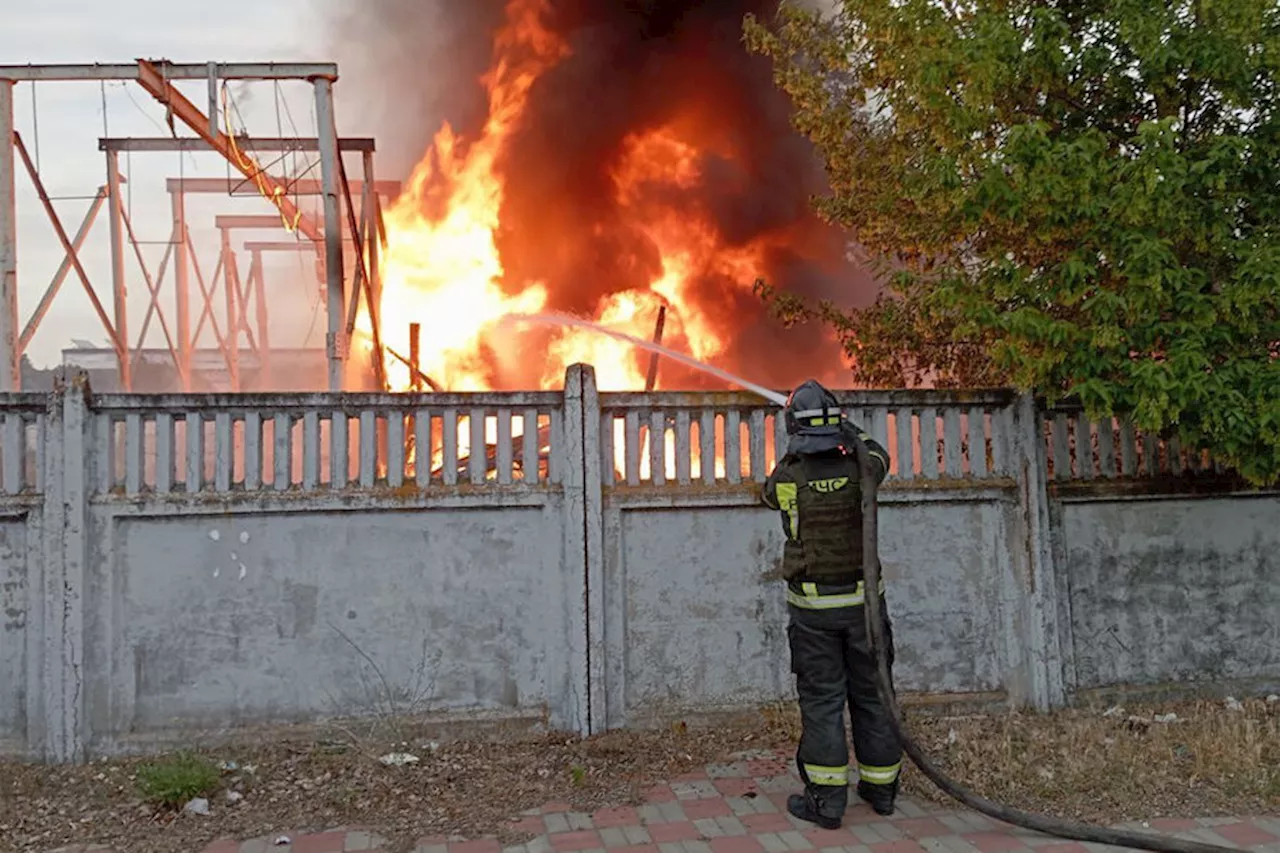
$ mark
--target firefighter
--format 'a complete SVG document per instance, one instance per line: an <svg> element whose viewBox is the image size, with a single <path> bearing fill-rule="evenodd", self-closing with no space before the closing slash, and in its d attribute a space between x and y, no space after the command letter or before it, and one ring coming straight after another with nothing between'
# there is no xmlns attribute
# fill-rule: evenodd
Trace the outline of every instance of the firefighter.
<svg viewBox="0 0 1280 853"><path fill-rule="evenodd" d="M782 568L789 614L787 633L803 726L796 760L806 790L789 798L788 809L796 818L831 829L840 827L847 804L850 773L844 714L847 703L851 719L857 771L857 794L880 815L892 815L897 794L902 752L873 681L876 665L866 637L862 559L862 524L860 474L852 442L861 440L867 447L879 483L888 475L888 455L884 448L843 416L834 394L812 379L793 390L784 409L789 446L764 485L763 502L781 515L785 539ZM886 608L882 606L886 652L892 665L894 644Z"/></svg>

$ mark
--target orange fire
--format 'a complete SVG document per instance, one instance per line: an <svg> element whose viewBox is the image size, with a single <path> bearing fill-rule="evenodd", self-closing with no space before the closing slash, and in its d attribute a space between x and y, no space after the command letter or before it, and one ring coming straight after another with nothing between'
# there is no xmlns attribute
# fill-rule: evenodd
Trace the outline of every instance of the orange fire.
<svg viewBox="0 0 1280 853"><path fill-rule="evenodd" d="M509 0L505 25L495 39L493 65L483 80L489 99L488 119L479 136L465 145L446 123L409 180L406 190L386 212L387 245L383 267L381 339L399 353L408 353L407 324L414 321L422 326L421 370L449 391L489 391L491 368L515 367L514 347L504 347L504 338L520 331L494 332L493 324L512 313L537 313L545 308L558 282L533 282L517 289L507 280L495 239L505 191L497 166L536 79L570 55L566 43L542 25L547 0ZM668 306L667 337L684 341L694 358L715 361L726 341L690 296L695 277L715 272L749 287L758 273L763 245L726 251L712 227L655 199L654 189L690 188L700 181L698 154L715 147L713 137L695 122L677 123L633 137L613 175L618 203L646 232L661 253L663 272L644 289L615 293L603 299L591 319L643 338L651 337L659 305ZM559 388L567 365L580 361L594 366L601 390L637 390L645 386L645 358L626 343L585 330L557 329L536 378L543 389ZM409 368L389 357L385 368L392 387L409 388ZM674 436L667 432L668 474L674 477ZM642 467L648 468L647 431L641 451ZM467 452L467 430L459 438L459 454ZM622 465L621 424L614 440ZM368 333L368 317L361 317L360 329Z"/></svg>

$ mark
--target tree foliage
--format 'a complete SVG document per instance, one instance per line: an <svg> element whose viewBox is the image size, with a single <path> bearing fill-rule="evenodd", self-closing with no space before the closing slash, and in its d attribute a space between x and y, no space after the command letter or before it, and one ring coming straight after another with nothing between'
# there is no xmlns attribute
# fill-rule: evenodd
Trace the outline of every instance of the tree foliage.
<svg viewBox="0 0 1280 853"><path fill-rule="evenodd" d="M1178 435L1184 446L1203 447L1256 483L1280 478L1280 110L1280 4L1266 0L844 0L828 16L784 4L775 21L746 20L747 46L773 60L777 82L794 100L796 128L813 141L827 163L831 192L815 202L824 217L848 229L885 276L886 292L869 309L847 312L772 295L781 315L821 317L839 328L865 379L911 381L930 374L944 384L1002 381L1037 390L1050 400L1077 397L1092 417L1126 413L1140 429Z"/></svg>

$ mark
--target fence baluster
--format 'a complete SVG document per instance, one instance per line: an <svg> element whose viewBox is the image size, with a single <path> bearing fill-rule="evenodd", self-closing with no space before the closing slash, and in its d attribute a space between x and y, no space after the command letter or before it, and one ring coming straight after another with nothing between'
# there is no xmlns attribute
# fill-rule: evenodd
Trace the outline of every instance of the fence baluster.
<svg viewBox="0 0 1280 853"><path fill-rule="evenodd" d="M215 490L222 494L231 490L231 486L235 455L232 440L232 424L230 412L219 412L215 414L214 457L214 468Z"/></svg>
<svg viewBox="0 0 1280 853"><path fill-rule="evenodd" d="M946 477L959 479L963 476L962 463L961 430L960 409L953 407L947 407L943 412L943 457L944 461L943 472Z"/></svg>
<svg viewBox="0 0 1280 853"><path fill-rule="evenodd" d="M910 480L914 478L915 470L915 462L913 430L913 413L911 409L905 408L900 408L895 412L896 427L897 479Z"/></svg>
<svg viewBox="0 0 1280 853"><path fill-rule="evenodd" d="M400 488L404 485L405 473L405 420L403 410L393 409L387 413L387 485L391 488Z"/></svg>
<svg viewBox="0 0 1280 853"><path fill-rule="evenodd" d="M277 491L284 491L290 489L292 476L292 427L290 414L279 412L274 416L273 431L273 488Z"/></svg>
<svg viewBox="0 0 1280 853"><path fill-rule="evenodd" d="M725 469L727 481L731 484L740 484L742 477L741 444L741 415L738 409L732 408L727 411L724 422Z"/></svg>
<svg viewBox="0 0 1280 853"><path fill-rule="evenodd" d="M974 407L967 410L966 418L967 422L969 475L977 480L987 477L986 413L985 409Z"/></svg>

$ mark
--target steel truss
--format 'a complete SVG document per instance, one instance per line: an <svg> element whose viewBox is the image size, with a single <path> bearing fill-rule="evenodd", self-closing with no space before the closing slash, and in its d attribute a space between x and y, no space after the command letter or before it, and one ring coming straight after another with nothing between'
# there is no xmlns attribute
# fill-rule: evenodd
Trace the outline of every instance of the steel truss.
<svg viewBox="0 0 1280 853"><path fill-rule="evenodd" d="M102 323L117 361L121 385L128 391L153 317L158 323L184 390L192 389L192 357L207 322L227 365L233 391L241 389L239 363L242 338L269 377L268 301L261 254L288 246L291 251L315 251L326 298L328 386L341 391L348 352L362 295L370 317L378 385L384 384L378 311L380 293L379 254L386 247L381 202L399 193L400 184L374 179L374 140L338 138L333 115L332 83L338 78L336 64L256 63L173 64L166 61L138 60L136 64L0 66L0 391L19 389L21 357L68 276L74 271ZM188 126L197 137L100 139L99 148L106 156L106 181L93 198L74 238L68 235L25 144L14 128L13 95L18 81L135 81L166 107L169 116ZM173 233L155 275L148 269L121 198L118 153L204 151L217 151L245 180L170 179L167 183L173 210ZM319 136L309 139L230 137L218 127L220 83L229 80L304 80L313 84ZM21 160L66 256L24 327L18 332L15 186L16 156ZM215 273L206 281L194 256L185 200L190 193L242 194L263 197L279 214L268 217L216 217L221 243ZM112 312L103 306L78 255L105 204L108 210L113 291ZM320 155L321 180L279 181L255 161L254 152L314 151ZM131 248L149 292L149 304L131 353L126 302L126 243ZM231 233L237 229L273 229L295 231L294 243L245 243L252 259L243 280ZM209 112L203 113L172 85L174 80L208 80ZM291 197L315 193L324 197L324 217L318 223L297 208ZM169 319L161 307L162 286L169 267L173 270L175 314ZM363 181L349 182L341 153L360 153L363 158ZM200 289L199 316L192 334L190 280L193 272ZM219 286L223 290L226 333L219 328L213 302ZM348 242L356 251L343 252Z"/></svg>

